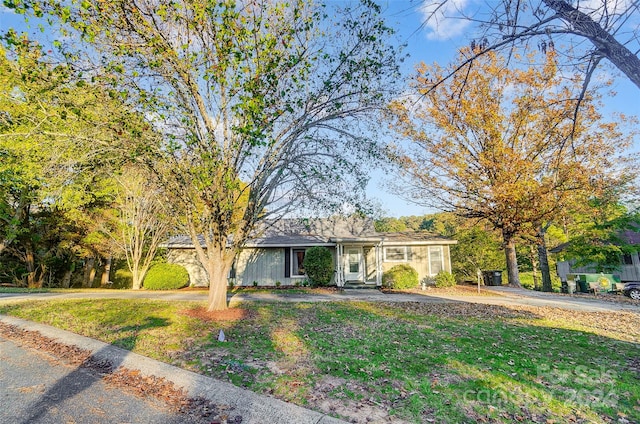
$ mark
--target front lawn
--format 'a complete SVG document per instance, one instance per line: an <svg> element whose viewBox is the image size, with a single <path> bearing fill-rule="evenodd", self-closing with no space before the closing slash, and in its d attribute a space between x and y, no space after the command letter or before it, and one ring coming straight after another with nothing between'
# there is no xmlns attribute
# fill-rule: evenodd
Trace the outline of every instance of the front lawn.
<svg viewBox="0 0 640 424"><path fill-rule="evenodd" d="M0 312L49 324L95 338L170 363L314 409L359 422L382 421L390 416L394 421L451 423L470 422L640 422L640 315L632 313L588 313L545 308L523 307L518 310L505 307L470 304L405 304L357 302L316 303L248 303L237 306L246 311L243 319L223 322L205 321L191 317L199 303L140 300L78 300L32 302L0 306ZM217 342L220 329L225 332L227 342Z"/></svg>

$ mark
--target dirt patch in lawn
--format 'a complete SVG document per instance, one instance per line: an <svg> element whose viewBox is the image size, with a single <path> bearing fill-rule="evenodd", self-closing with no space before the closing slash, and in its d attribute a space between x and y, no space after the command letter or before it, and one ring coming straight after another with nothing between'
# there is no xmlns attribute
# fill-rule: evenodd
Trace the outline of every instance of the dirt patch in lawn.
<svg viewBox="0 0 640 424"><path fill-rule="evenodd" d="M230 308L220 311L208 311L203 307L197 307L199 308L184 309L179 311L179 313L197 319L210 322L235 322L244 319L252 318L254 314L252 311L238 308Z"/></svg>

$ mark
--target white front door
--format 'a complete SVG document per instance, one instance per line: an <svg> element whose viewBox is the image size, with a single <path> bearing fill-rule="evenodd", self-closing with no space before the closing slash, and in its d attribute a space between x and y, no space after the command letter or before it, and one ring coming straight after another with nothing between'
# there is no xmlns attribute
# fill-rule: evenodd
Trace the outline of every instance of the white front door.
<svg viewBox="0 0 640 424"><path fill-rule="evenodd" d="M345 247L345 264L344 262L345 270L345 281L364 281L364 275L363 252L361 247Z"/></svg>

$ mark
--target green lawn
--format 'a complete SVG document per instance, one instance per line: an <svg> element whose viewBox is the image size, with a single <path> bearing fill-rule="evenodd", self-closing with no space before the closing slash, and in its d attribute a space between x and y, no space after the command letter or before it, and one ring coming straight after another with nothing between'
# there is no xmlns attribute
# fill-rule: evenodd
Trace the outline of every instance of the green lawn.
<svg viewBox="0 0 640 424"><path fill-rule="evenodd" d="M240 305L251 314L242 320L227 323L203 322L182 313L201 304L142 300L80 300L26 302L0 307L0 312L49 324L112 343L127 349L292 402L346 418L381 417L388 411L395 418L413 422L617 422L621 418L634 422L640 421L640 315L631 313L582 313L531 307L515 310L503 307L468 304L403 304L355 302L319 303L253 303ZM225 331L228 342L217 342L219 330Z"/></svg>

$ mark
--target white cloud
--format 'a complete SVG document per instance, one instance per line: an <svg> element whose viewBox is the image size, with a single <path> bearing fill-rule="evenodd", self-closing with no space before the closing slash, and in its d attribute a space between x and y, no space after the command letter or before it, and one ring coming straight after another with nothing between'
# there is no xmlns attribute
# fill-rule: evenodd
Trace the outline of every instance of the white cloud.
<svg viewBox="0 0 640 424"><path fill-rule="evenodd" d="M633 0L582 0L577 3L577 7L581 10L594 16L594 19L598 20L606 15L619 15L625 13L632 6Z"/></svg>
<svg viewBox="0 0 640 424"><path fill-rule="evenodd" d="M425 0L418 10L421 15L427 29L428 29L427 38L433 40L442 40L454 38L463 34L471 22L463 17L464 9L469 5L469 0L452 0L442 1L444 0L435 1Z"/></svg>
<svg viewBox="0 0 640 424"><path fill-rule="evenodd" d="M2 4L0 4L0 14L16 14L14 10Z"/></svg>

